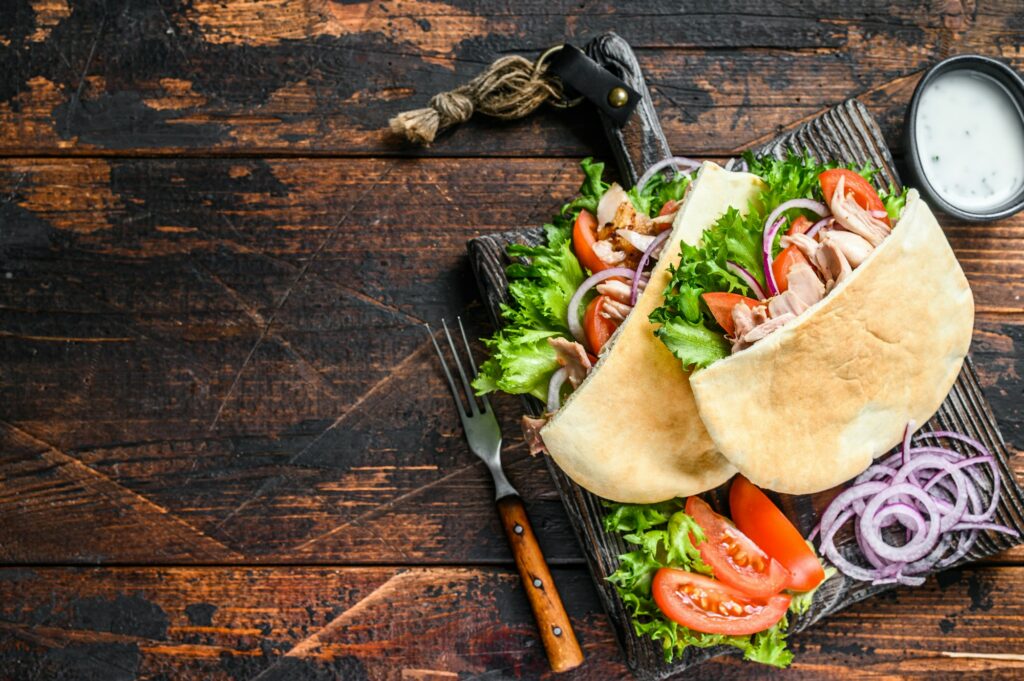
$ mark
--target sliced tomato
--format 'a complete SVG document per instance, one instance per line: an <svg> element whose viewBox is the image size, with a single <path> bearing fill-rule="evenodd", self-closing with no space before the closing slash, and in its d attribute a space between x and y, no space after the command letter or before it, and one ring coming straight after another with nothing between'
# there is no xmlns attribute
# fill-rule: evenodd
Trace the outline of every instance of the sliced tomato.
<svg viewBox="0 0 1024 681"><path fill-rule="evenodd" d="M734 334L735 328L732 316L732 311L736 304L743 303L752 309L764 303L747 297L740 294L724 292L708 292L701 296L719 325L730 335Z"/></svg>
<svg viewBox="0 0 1024 681"><path fill-rule="evenodd" d="M789 581L791 575L780 562L772 558L753 541L745 535L726 518L716 513L708 504L694 495L687 500L685 510L704 531L705 541L697 546L704 562L711 567L714 575L718 580L754 598L766 598L781 591Z"/></svg>
<svg viewBox="0 0 1024 681"><path fill-rule="evenodd" d="M597 220L595 216L584 208L579 214L574 224L573 235L573 250L581 264L593 274L610 267L597 257L593 250L596 239Z"/></svg>
<svg viewBox="0 0 1024 681"><path fill-rule="evenodd" d="M776 283L780 292L785 292L788 288L788 273L793 266L799 263L810 264L807 258L795 245L791 244L781 251L772 264L772 269Z"/></svg>
<svg viewBox="0 0 1024 681"><path fill-rule="evenodd" d="M601 349L615 331L618 325L613 321L599 314L599 310L607 296L599 295L592 300L585 310L584 321L584 331L590 351L595 354L599 354Z"/></svg>
<svg viewBox="0 0 1024 681"><path fill-rule="evenodd" d="M740 635L752 634L770 628L784 616L792 599L787 594L777 594L764 599L756 599L713 579L683 570L672 568L661 568L655 575L652 585L653 598L661 611L672 620L695 631L713 634Z"/></svg>
<svg viewBox="0 0 1024 681"><path fill-rule="evenodd" d="M681 202L671 199L663 205L657 216L662 216L670 214L676 211L679 207Z"/></svg>
<svg viewBox="0 0 1024 681"><path fill-rule="evenodd" d="M818 586L825 579L824 571L818 558L797 529L762 491L742 476L736 476L730 490L730 512L738 528L787 569L791 575L786 587L797 591L808 591Z"/></svg>
<svg viewBox="0 0 1024 681"><path fill-rule="evenodd" d="M786 232L786 235L791 236L795 234L802 234L807 232L812 227L814 223L806 217L801 215L796 218L790 227Z"/></svg>
<svg viewBox="0 0 1024 681"><path fill-rule="evenodd" d="M838 168L828 170L819 175L819 180L826 203L831 204L831 200L840 178L845 178L845 190L848 195L852 195L856 203L863 208L870 211L877 210L885 210L885 206L877 193L870 183L857 173L851 170ZM888 217L882 219L887 225L891 224Z"/></svg>

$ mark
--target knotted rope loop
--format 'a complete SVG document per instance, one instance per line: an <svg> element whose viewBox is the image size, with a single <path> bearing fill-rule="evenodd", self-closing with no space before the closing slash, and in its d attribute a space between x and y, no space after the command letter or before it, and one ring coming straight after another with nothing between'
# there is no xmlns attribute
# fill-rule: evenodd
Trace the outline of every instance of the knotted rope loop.
<svg viewBox="0 0 1024 681"><path fill-rule="evenodd" d="M502 57L469 82L450 91L440 93L431 98L427 107L400 113L388 122L392 131L415 143L429 145L440 131L453 125L467 121L476 111L505 121L524 117L548 100L563 101L562 82L548 73L546 58L561 46L545 52L535 63L517 55Z"/></svg>

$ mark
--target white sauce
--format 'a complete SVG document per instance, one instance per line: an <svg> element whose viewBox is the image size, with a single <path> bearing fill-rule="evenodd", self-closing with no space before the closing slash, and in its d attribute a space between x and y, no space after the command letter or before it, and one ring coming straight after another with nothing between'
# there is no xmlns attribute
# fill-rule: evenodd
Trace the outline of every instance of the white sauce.
<svg viewBox="0 0 1024 681"><path fill-rule="evenodd" d="M918 104L916 123L916 142L922 167L931 187L950 204L969 211L981 211L994 208L1014 197L1024 184L1024 122L1015 101L999 83L982 74L961 70L939 75L923 92Z"/></svg>

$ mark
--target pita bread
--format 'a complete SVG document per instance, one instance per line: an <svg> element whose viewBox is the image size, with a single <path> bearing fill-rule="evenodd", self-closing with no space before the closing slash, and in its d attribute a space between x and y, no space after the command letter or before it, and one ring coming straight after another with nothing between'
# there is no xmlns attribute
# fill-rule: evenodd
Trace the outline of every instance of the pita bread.
<svg viewBox="0 0 1024 681"><path fill-rule="evenodd" d="M702 420L720 452L756 485L783 493L806 494L828 489L853 478L900 441L909 420L921 425L937 411L957 377L970 344L975 308L970 287L944 234L927 205L911 189L903 215L888 238L835 290L791 323L750 347L691 375L690 382Z"/></svg>
<svg viewBox="0 0 1024 681"><path fill-rule="evenodd" d="M596 367L540 432L548 451L560 468L578 484L601 497L620 502L649 503L695 494L716 487L736 472L718 453L699 419L685 370L655 334L647 316L663 302L662 292L669 281L668 265L678 263L680 240L692 244L730 206L746 206L761 190L760 180L751 174L727 172L715 164L705 163L675 220L663 254L636 306L613 336Z"/></svg>

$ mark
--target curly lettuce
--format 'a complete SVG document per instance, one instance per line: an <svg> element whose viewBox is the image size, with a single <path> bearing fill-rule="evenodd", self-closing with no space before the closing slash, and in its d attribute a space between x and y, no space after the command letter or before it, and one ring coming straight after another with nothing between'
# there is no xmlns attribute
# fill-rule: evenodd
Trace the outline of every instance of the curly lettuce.
<svg viewBox="0 0 1024 681"><path fill-rule="evenodd" d="M499 390L512 394L528 394L544 400L552 373L559 368L555 353L547 339L554 337L572 338L568 325L567 312L570 299L587 274L572 251L572 229L579 212L584 209L596 214L598 203L610 185L601 179L606 165L588 158L581 162L584 178L578 196L564 206L545 228L547 243L537 246L509 245L508 253L513 262L507 269L511 302L500 307L506 325L484 342L490 356L481 366L472 386L479 395ZM637 210L651 216L656 215L668 200L681 200L689 183L689 176L678 176L667 180L659 174L639 192L634 188L627 192Z"/></svg>

